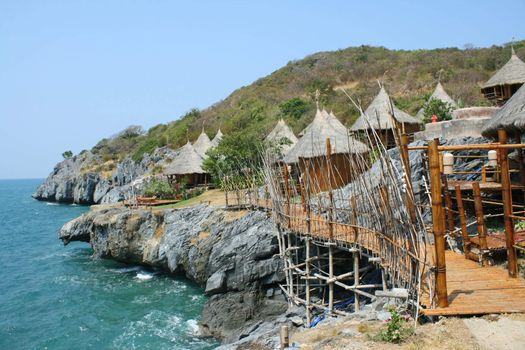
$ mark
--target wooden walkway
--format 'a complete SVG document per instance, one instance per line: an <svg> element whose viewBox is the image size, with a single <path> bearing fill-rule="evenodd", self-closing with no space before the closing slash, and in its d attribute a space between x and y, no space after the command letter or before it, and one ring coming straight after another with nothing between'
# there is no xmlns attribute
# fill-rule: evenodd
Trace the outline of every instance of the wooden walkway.
<svg viewBox="0 0 525 350"><path fill-rule="evenodd" d="M464 256L451 251L446 251L447 275L447 284L449 307L445 308L423 309L422 313L429 316L442 315L472 315L498 313L525 313L525 278L510 278L507 271L501 267L491 266L481 267L475 262L464 258ZM430 303L427 293L422 298L422 305L428 307Z"/></svg>

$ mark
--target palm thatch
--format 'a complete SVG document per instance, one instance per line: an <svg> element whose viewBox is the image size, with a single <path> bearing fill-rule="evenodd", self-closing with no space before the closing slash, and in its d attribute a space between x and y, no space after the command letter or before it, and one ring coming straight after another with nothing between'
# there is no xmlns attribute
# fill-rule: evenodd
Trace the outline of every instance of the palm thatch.
<svg viewBox="0 0 525 350"><path fill-rule="evenodd" d="M303 135L295 145L288 153L283 160L289 164L298 162L299 158L310 158L326 155L326 139L330 138L331 146L331 150L332 154L345 153L367 153L369 149L367 145L350 137L347 129L335 116L324 111L317 110L316 115L312 123L303 130Z"/></svg>
<svg viewBox="0 0 525 350"><path fill-rule="evenodd" d="M447 93L440 82L439 81L434 91L425 104L418 112L416 116L418 119L422 119L424 115L424 112L426 108L432 99L437 99L443 102L450 104L454 110L458 107L457 104Z"/></svg>
<svg viewBox="0 0 525 350"><path fill-rule="evenodd" d="M413 117L407 113L400 110L393 104L393 112L391 107L390 98L385 89L381 87L380 91L366 110L356 121L350 129L353 131L361 131L371 129L380 130L393 129L391 118L391 114L396 119L398 123L405 124L413 124L415 125L423 123L418 119Z"/></svg>
<svg viewBox="0 0 525 350"><path fill-rule="evenodd" d="M293 132L287 125L283 119L280 119L272 131L267 135L266 140L272 142L281 143L284 139L287 143L280 146L283 155L286 155L293 147L298 141L297 138Z"/></svg>
<svg viewBox="0 0 525 350"><path fill-rule="evenodd" d="M209 149L213 147L212 142L204 131L203 130L193 145L193 147L198 154L202 157L204 158L206 157L206 153Z"/></svg>
<svg viewBox="0 0 525 350"><path fill-rule="evenodd" d="M222 139L224 135L223 134L219 127L219 129L216 134L214 138L213 138L211 142L212 146L213 147L217 147Z"/></svg>
<svg viewBox="0 0 525 350"><path fill-rule="evenodd" d="M510 133L517 131L525 132L525 85L522 85L519 89L495 115L491 119L482 130L482 134L485 136L493 136L497 134L499 128L503 128Z"/></svg>
<svg viewBox="0 0 525 350"><path fill-rule="evenodd" d="M188 143L183 146L176 151L176 154L172 162L166 167L165 174L168 175L177 175L198 174L202 174L206 173L202 168L203 159L196 151L189 141Z"/></svg>
<svg viewBox="0 0 525 350"><path fill-rule="evenodd" d="M501 85L505 85L520 84L525 83L525 64L515 53L513 48L512 50L511 57L509 61L500 69L483 85L482 89L484 89Z"/></svg>

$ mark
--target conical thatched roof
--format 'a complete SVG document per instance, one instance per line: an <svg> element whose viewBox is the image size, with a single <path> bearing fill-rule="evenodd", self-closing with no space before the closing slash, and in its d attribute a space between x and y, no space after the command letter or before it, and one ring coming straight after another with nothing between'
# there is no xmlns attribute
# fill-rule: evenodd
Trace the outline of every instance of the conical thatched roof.
<svg viewBox="0 0 525 350"><path fill-rule="evenodd" d="M220 142L224 136L220 129L220 127L216 134L214 138L213 138L211 142L212 146L213 147L217 147Z"/></svg>
<svg viewBox="0 0 525 350"><path fill-rule="evenodd" d="M356 121L350 129L354 131L372 129L392 129L390 113L391 115L391 110L390 99L385 89L381 87L380 91L366 110ZM394 105L393 107L394 111L393 115L399 123L414 124L421 124L422 122L418 119L413 117L407 113L400 110Z"/></svg>
<svg viewBox="0 0 525 350"><path fill-rule="evenodd" d="M206 173L202 168L203 159L196 151L189 141L183 146L176 151L176 154L173 160L166 168L165 173L169 175L201 174Z"/></svg>
<svg viewBox="0 0 525 350"><path fill-rule="evenodd" d="M198 154L202 157L204 158L206 157L206 153L209 149L213 147L212 142L204 131L202 131L198 138L193 145L193 147Z"/></svg>
<svg viewBox="0 0 525 350"><path fill-rule="evenodd" d="M522 85L518 90L496 114L492 118L485 126L482 131L483 136L487 136L496 135L499 128L504 128L508 132L525 131L525 85Z"/></svg>
<svg viewBox="0 0 525 350"><path fill-rule="evenodd" d="M267 135L266 140L267 141L275 142L279 142L283 139L287 139L291 142L290 144L282 145L281 148L283 154L286 155L293 147L298 141L297 137L295 135L291 129L286 124L283 119L280 119L272 131Z"/></svg>
<svg viewBox="0 0 525 350"><path fill-rule="evenodd" d="M515 53L513 48L510 60L500 69L483 85L483 89L496 86L503 85L510 85L514 84L525 83L525 64Z"/></svg>
<svg viewBox="0 0 525 350"><path fill-rule="evenodd" d="M370 151L368 146L356 140L348 135L348 131L344 126L333 114L331 115L326 112L317 110L315 118L309 126L303 130L303 135L295 145L288 153L283 160L287 163L294 163L298 162L299 158L309 158L326 155L326 139L330 137L332 154L343 153L362 153Z"/></svg>
<svg viewBox="0 0 525 350"><path fill-rule="evenodd" d="M440 82L439 81L434 91L425 104L424 107L419 110L416 116L419 120L423 118L425 109L430 101L433 99L437 99L449 104L455 109L458 107L457 104L447 93Z"/></svg>

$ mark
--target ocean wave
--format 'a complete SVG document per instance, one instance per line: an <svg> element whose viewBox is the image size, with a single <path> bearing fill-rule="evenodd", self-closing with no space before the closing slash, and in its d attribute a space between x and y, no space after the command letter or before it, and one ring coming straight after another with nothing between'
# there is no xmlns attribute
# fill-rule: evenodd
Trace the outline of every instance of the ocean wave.
<svg viewBox="0 0 525 350"><path fill-rule="evenodd" d="M198 336L199 334L200 336L200 329L198 323L198 321L193 319L191 319L186 321L187 327L190 333L190 334Z"/></svg>
<svg viewBox="0 0 525 350"><path fill-rule="evenodd" d="M141 266L130 266L128 267L116 268L112 269L108 269L108 271L116 273L126 273L139 271L143 270Z"/></svg>
<svg viewBox="0 0 525 350"><path fill-rule="evenodd" d="M138 272L135 277L136 278L142 281L150 280L151 279L155 276L155 273L153 273L142 271L143 272Z"/></svg>

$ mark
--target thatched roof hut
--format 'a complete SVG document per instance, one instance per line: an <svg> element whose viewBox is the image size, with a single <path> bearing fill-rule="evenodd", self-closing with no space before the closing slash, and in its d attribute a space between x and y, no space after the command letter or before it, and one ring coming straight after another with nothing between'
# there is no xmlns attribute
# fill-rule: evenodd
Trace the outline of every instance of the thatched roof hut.
<svg viewBox="0 0 525 350"><path fill-rule="evenodd" d="M222 139L224 135L223 134L219 127L219 129L216 134L214 138L213 138L211 142L212 146L213 147L217 147Z"/></svg>
<svg viewBox="0 0 525 350"><path fill-rule="evenodd" d="M280 119L274 128L267 136L265 140L267 141L280 143L284 139L288 140L291 143L281 145L281 150L283 155L286 155L294 146L298 142L297 138L293 132L287 125L283 119Z"/></svg>
<svg viewBox="0 0 525 350"><path fill-rule="evenodd" d="M482 86L481 91L487 99L496 101L500 105L504 103L519 89L521 85L525 83L525 64L515 53L512 47L510 60L501 68Z"/></svg>
<svg viewBox="0 0 525 350"><path fill-rule="evenodd" d="M299 158L309 158L326 155L326 139L330 138L332 150L332 154L343 153L365 153L369 151L368 146L361 142L349 136L347 128L332 114L323 111L317 110L316 115L312 123L305 128L302 132L303 135L285 157L284 161L289 164L298 162Z"/></svg>
<svg viewBox="0 0 525 350"><path fill-rule="evenodd" d="M518 90L496 114L492 118L485 126L482 131L483 136L493 136L497 135L498 129L503 128L510 134L517 132L515 131L525 132L525 85L522 85Z"/></svg>
<svg viewBox="0 0 525 350"><path fill-rule="evenodd" d="M206 157L206 153L209 149L213 147L212 142L207 135L203 130L195 142L194 141L193 147L198 154L202 157L204 158Z"/></svg>
<svg viewBox="0 0 525 350"><path fill-rule="evenodd" d="M418 112L416 116L418 119L422 119L424 114L425 109L432 99L437 99L449 104L455 109L458 107L456 102L452 99L444 89L441 83L439 81L434 91L425 104Z"/></svg>
<svg viewBox="0 0 525 350"><path fill-rule="evenodd" d="M390 98L385 89L381 87L380 91L366 110L356 121L349 130L356 131L365 131L370 129L383 130L393 129L392 123L390 115L392 115L398 123L403 124L411 129L418 130L422 121L397 108L396 106L392 104L393 108L393 112L390 103Z"/></svg>
<svg viewBox="0 0 525 350"><path fill-rule="evenodd" d="M165 173L168 175L176 175L197 174L201 174L206 173L202 168L203 158L198 154L190 142L188 141L186 144L177 150L176 149L176 154L173 160L166 168Z"/></svg>

